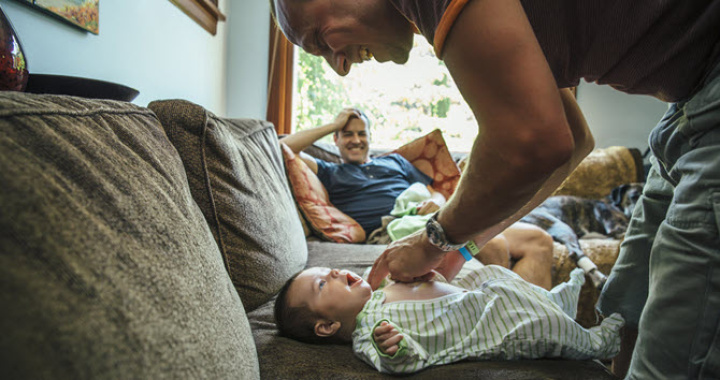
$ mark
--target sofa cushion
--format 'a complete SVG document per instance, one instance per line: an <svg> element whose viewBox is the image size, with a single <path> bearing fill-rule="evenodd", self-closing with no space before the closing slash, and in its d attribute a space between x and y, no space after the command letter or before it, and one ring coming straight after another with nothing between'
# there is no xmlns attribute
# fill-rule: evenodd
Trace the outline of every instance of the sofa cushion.
<svg viewBox="0 0 720 380"><path fill-rule="evenodd" d="M0 96L0 181L3 190L0 199L0 307L2 311L0 318L0 366L5 379L52 379L259 378L257 356L243 306L224 269L221 254L189 190L182 163L152 112L125 102L88 100L71 97L2 92Z"/></svg>
<svg viewBox="0 0 720 380"><path fill-rule="evenodd" d="M442 134L441 130L436 129L426 135L416 139L387 154L394 153L398 153L409 161L418 169L433 179L432 188L441 193L448 199L452 194L457 186L461 176L461 172L458 166L449 152Z"/></svg>
<svg viewBox="0 0 720 380"><path fill-rule="evenodd" d="M148 107L157 114L170 140L179 153L187 172L191 193L203 212L223 255L228 272L240 295L246 310L251 310L264 303L274 295L291 275L303 268L307 259L306 242L296 207L290 192L277 137L272 124L261 120L220 118L198 105L182 100L153 101Z"/></svg>
<svg viewBox="0 0 720 380"><path fill-rule="evenodd" d="M316 345L303 343L279 336L273 317L273 301L268 303L248 314L257 346L260 365L261 378L266 379L393 379L398 377L380 373L354 356L351 345ZM462 362L430 368L413 375L412 379L491 379L495 380L518 379L614 379L609 370L598 361L580 361L557 359L538 360ZM326 242L308 242L308 267L319 266L348 269L360 274L373 263L374 259L381 254L385 247L380 245L341 244Z"/></svg>
<svg viewBox="0 0 720 380"><path fill-rule="evenodd" d="M329 199L328 193L315 173L285 144L281 144L282 151L289 180L294 197L303 216L302 220L308 222L309 226L316 235L326 240L341 243L357 243L365 241L366 235L364 229L353 219L333 206Z"/></svg>

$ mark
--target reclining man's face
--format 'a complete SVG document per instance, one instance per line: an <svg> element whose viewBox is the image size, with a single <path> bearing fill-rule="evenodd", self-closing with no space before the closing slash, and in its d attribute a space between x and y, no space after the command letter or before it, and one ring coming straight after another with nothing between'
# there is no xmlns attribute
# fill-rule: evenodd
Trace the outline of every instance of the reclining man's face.
<svg viewBox="0 0 720 380"><path fill-rule="evenodd" d="M275 0L278 24L288 39L311 54L323 57L341 77L349 73L351 65L375 58L379 62L392 61L401 64L406 62L413 44L414 30L411 23L400 14L388 0Z"/></svg>
<svg viewBox="0 0 720 380"><path fill-rule="evenodd" d="M345 127L334 135L334 139L335 143L339 149L343 162L358 165L364 164L368 161L369 149L369 145L366 126L365 122L356 117L350 119Z"/></svg>

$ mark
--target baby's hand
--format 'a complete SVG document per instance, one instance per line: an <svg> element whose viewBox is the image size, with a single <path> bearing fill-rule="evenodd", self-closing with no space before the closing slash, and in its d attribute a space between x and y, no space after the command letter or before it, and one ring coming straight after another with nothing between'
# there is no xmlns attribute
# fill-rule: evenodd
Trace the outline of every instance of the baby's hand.
<svg viewBox="0 0 720 380"><path fill-rule="evenodd" d="M373 338L377 345L384 354L392 356L397 352L399 348L398 344L404 337L391 325L388 322L384 321L374 330Z"/></svg>

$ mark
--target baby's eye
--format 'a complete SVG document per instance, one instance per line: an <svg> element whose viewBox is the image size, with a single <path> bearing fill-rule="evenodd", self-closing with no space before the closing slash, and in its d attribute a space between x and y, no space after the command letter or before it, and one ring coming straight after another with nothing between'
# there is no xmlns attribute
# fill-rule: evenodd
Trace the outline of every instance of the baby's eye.
<svg viewBox="0 0 720 380"><path fill-rule="evenodd" d="M318 288L319 286L319 290L322 290L323 286L324 286L326 281L322 280L319 283Z"/></svg>

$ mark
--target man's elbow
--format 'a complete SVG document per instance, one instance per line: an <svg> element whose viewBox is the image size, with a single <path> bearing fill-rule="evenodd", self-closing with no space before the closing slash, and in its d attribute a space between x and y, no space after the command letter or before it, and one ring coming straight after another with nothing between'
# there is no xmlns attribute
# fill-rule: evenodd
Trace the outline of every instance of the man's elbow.
<svg viewBox="0 0 720 380"><path fill-rule="evenodd" d="M516 166L529 167L540 173L548 173L555 170L571 161L576 152L577 147L575 141L570 133L550 133L544 132L534 133L530 132L518 138L519 144L518 149L525 152L517 157Z"/></svg>

